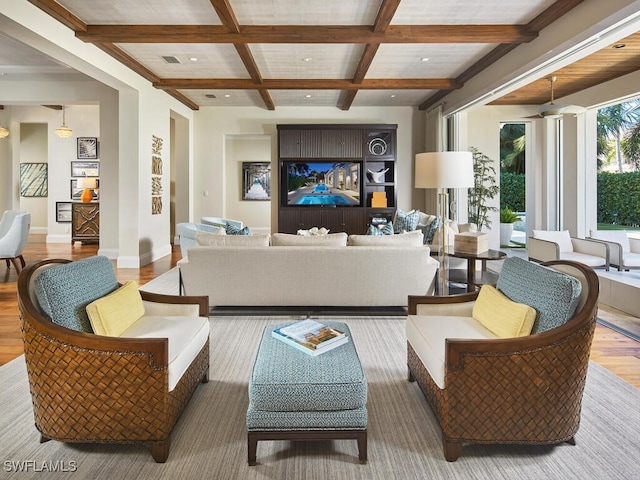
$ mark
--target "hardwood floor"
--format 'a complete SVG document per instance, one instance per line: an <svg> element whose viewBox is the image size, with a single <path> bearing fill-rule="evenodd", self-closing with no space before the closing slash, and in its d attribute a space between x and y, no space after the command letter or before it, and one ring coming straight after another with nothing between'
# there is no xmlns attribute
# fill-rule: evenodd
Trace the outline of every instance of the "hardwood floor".
<svg viewBox="0 0 640 480"><path fill-rule="evenodd" d="M640 343L601 325L597 325L591 355L593 360L622 378L636 387L640 389ZM23 354L22 340L19 325L16 286L17 275L14 268L6 269L3 261L0 265L0 366ZM66 258L74 260L95 255L98 249L97 245L45 244L45 235L31 235L24 253L25 260L29 262L47 258ZM174 247L173 254L139 269L116 269L116 275L119 281L135 280L141 285L174 267L180 258L179 248ZM624 314L608 307L600 306L602 316L609 318Z"/></svg>

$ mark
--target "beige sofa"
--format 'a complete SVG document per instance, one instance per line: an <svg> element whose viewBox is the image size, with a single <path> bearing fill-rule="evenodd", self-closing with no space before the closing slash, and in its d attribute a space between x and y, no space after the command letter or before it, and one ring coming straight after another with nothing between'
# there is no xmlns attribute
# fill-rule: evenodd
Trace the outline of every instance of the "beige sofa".
<svg viewBox="0 0 640 480"><path fill-rule="evenodd" d="M348 246L317 245L316 240L312 246L229 246L199 246L189 249L188 258L178 262L183 292L187 295L207 295L211 306L279 306L374 307L407 306L409 295L427 295L432 293L438 262L430 257L430 249L424 246L386 245L371 246L371 239L353 235ZM389 238L381 238L380 242L390 242ZM283 245L282 236L276 243Z"/></svg>

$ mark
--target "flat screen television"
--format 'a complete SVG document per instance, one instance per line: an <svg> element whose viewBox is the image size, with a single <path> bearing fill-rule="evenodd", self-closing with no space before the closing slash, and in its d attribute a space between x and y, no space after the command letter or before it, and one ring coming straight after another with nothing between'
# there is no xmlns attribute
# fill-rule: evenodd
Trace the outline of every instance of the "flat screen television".
<svg viewBox="0 0 640 480"><path fill-rule="evenodd" d="M320 207L324 206L339 207L362 206L361 162L319 161L309 161L305 162L295 161L284 161L281 168L282 176L282 184L286 189L283 193L282 206L311 206Z"/></svg>

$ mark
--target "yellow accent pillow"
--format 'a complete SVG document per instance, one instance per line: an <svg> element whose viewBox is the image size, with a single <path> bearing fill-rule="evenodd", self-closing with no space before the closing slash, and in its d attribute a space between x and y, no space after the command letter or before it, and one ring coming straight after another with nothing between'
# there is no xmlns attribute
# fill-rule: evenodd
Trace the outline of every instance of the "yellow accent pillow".
<svg viewBox="0 0 640 480"><path fill-rule="evenodd" d="M479 322L486 328L499 337L504 338L520 337L529 335L537 315L537 311L533 307L523 304L514 302L494 287L489 285L483 285L479 293L473 308L472 317Z"/></svg>
<svg viewBox="0 0 640 480"><path fill-rule="evenodd" d="M144 315L144 305L139 291L137 282L133 281L128 281L115 291L87 305L86 309L90 322L95 333L99 335L114 336L120 336L123 332Z"/></svg>

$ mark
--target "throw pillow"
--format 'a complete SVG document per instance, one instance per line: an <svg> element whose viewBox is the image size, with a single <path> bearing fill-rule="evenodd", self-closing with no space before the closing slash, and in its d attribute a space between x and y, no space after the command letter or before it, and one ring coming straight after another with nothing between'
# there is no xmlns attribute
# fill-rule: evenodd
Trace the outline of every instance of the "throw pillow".
<svg viewBox="0 0 640 480"><path fill-rule="evenodd" d="M230 224L226 224L225 229L227 235L252 235L252 233L249 227L248 226L241 229L234 225Z"/></svg>
<svg viewBox="0 0 640 480"><path fill-rule="evenodd" d="M97 335L118 336L143 316L145 312L143 302L139 291L137 282L133 281L128 281L124 285L113 292L87 305L86 311L94 331Z"/></svg>
<svg viewBox="0 0 640 480"><path fill-rule="evenodd" d="M515 302L527 304L538 310L538 316L532 329L532 333L540 333L562 325L568 321L574 314L579 301L582 287L580 281L576 278L556 270L516 257L510 257L505 260L497 282L497 289Z"/></svg>
<svg viewBox="0 0 640 480"><path fill-rule="evenodd" d="M397 209L394 221L393 220L394 228L394 233L400 233L404 231L408 232L416 230L418 224L420 211L418 210L412 210L409 212L405 212L400 209Z"/></svg>
<svg viewBox="0 0 640 480"><path fill-rule="evenodd" d="M424 243L429 244L433 243L434 237L441 225L441 220L439 217L435 217L431 222L426 225L421 227L421 230L424 236Z"/></svg>
<svg viewBox="0 0 640 480"><path fill-rule="evenodd" d="M497 336L501 338L506 338L519 337L529 335L533 326L537 313L535 309L527 305L514 302L500 292L494 287L490 285L483 285L474 304L472 313L472 317Z"/></svg>
<svg viewBox="0 0 640 480"><path fill-rule="evenodd" d="M39 305L45 315L54 323L73 330L89 333L94 333L85 309L87 304L110 293L119 287L111 261L106 256L96 256L49 268L43 271L34 279L34 292Z"/></svg>
<svg viewBox="0 0 640 480"><path fill-rule="evenodd" d="M394 233L394 228L392 223L386 223L388 224L382 226L382 228L379 227L375 225L370 225L367 231L367 235L393 235Z"/></svg>

